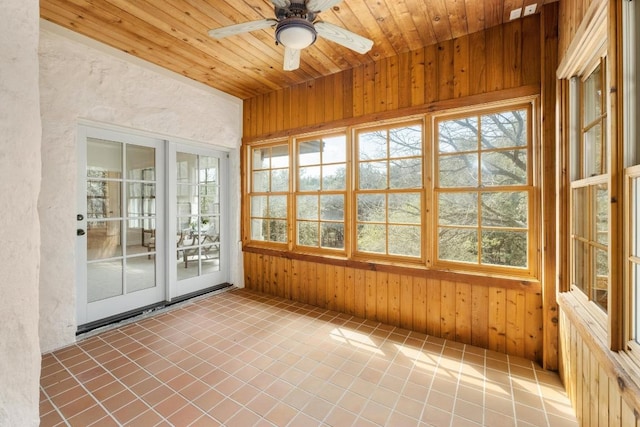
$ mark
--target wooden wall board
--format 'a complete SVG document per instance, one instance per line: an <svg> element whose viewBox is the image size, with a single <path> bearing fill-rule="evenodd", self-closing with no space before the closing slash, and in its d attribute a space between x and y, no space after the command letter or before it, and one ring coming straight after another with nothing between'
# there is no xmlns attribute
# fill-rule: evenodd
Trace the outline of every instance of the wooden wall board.
<svg viewBox="0 0 640 427"><path fill-rule="evenodd" d="M486 287L472 286L471 289L471 318L470 318L472 327L471 344L481 347L486 348L488 347L488 338L489 332L488 328L489 322L488 314L489 298L489 289Z"/></svg>
<svg viewBox="0 0 640 427"><path fill-rule="evenodd" d="M388 292L387 299L387 311L388 309L387 323L393 326L400 327L400 310L401 288L401 282L400 284L401 276L397 273L389 273L387 281Z"/></svg>
<svg viewBox="0 0 640 427"><path fill-rule="evenodd" d="M425 47L424 52L425 72L424 81L425 103L431 103L436 101L439 99L438 94L439 81L437 53L438 53L438 44Z"/></svg>
<svg viewBox="0 0 640 427"><path fill-rule="evenodd" d="M535 355L534 360L543 360L543 366L552 362L556 363L553 370L557 370L558 348L557 342L553 343L547 348L544 339L550 326L544 321L544 314L547 310L542 296L542 292L538 293L525 293L525 305L526 309L524 329L524 354ZM551 320L557 334L557 317ZM548 304L553 304L557 313L557 304L553 301ZM557 335L555 337L557 341Z"/></svg>
<svg viewBox="0 0 640 427"><path fill-rule="evenodd" d="M435 337L477 345L493 350L527 358L540 362L541 334L527 334L529 324L536 324L539 328L542 315L541 292L485 286L472 281L429 279L419 276L318 263L253 252L244 252L245 287L252 290L278 296L397 327L409 329Z"/></svg>
<svg viewBox="0 0 640 427"><path fill-rule="evenodd" d="M455 341L456 333L456 327L458 319L456 315L456 282L445 280L440 282L440 337L450 340Z"/></svg>
<svg viewBox="0 0 640 427"><path fill-rule="evenodd" d="M506 337L506 353L524 357L525 352L525 330L526 314L527 310L525 294L521 291L511 290L506 290Z"/></svg>
<svg viewBox="0 0 640 427"><path fill-rule="evenodd" d="M423 333L427 333L427 279L423 278L415 277L413 279L413 297L410 301L410 306L403 306L402 309L408 312L411 311L413 315L412 316L413 330Z"/></svg>
<svg viewBox="0 0 640 427"><path fill-rule="evenodd" d="M522 47L524 39L524 35L522 26L504 26L503 37L503 67L505 67L503 73L503 83L505 87L516 87L522 85L523 54ZM539 63L540 55L531 55L539 59L532 63L527 60L526 67L534 66ZM540 46L538 45L536 50L540 52ZM536 33L538 35L539 29Z"/></svg>
<svg viewBox="0 0 640 427"><path fill-rule="evenodd" d="M383 272L375 275L376 278L375 283L375 312L374 319L380 322L387 324L389 323L388 309L389 303L389 293L390 291L388 283L388 273Z"/></svg>
<svg viewBox="0 0 640 427"><path fill-rule="evenodd" d="M438 99L450 99L454 98L454 90L453 85L457 70L454 70L454 56L455 40L448 40L438 44L437 49L437 65L438 85L437 89Z"/></svg>
<svg viewBox="0 0 640 427"><path fill-rule="evenodd" d="M506 290L493 287L489 289L489 311L488 315L489 323L489 344L488 348L499 352L506 353L507 349L506 344Z"/></svg>
<svg viewBox="0 0 640 427"><path fill-rule="evenodd" d="M472 299L472 284L461 282L456 282L455 287L456 296L455 303L455 333L454 340L461 343L470 344L472 343L472 336L474 327L473 322Z"/></svg>

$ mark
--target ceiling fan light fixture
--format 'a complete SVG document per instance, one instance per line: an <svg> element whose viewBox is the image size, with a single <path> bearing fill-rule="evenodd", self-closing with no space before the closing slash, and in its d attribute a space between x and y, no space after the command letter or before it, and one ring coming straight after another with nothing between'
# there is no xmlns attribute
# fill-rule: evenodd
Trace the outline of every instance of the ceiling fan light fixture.
<svg viewBox="0 0 640 427"><path fill-rule="evenodd" d="M316 31L312 23L302 18L291 17L279 22L276 28L275 34L277 42L288 48L301 50L311 45L315 42L317 35Z"/></svg>

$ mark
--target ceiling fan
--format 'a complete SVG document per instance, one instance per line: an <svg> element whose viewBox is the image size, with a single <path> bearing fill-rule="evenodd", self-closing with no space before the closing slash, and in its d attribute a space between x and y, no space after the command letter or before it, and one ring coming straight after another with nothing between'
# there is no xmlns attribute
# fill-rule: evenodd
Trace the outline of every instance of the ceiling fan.
<svg viewBox="0 0 640 427"><path fill-rule="evenodd" d="M317 14L334 6L343 0L271 0L274 6L276 19L265 19L232 25L210 30L208 34L212 37L217 39L252 31L275 27L275 34L276 44L282 44L285 48L283 70L290 71L299 68L301 50L313 44L319 36L363 54L369 51L373 45L373 41L340 27L317 19Z"/></svg>

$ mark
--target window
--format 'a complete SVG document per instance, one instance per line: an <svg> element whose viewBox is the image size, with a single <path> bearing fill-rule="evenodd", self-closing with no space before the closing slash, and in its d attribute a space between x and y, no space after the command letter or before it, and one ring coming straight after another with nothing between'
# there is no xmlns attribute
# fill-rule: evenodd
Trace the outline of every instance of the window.
<svg viewBox="0 0 640 427"><path fill-rule="evenodd" d="M288 235L287 228L288 197L289 187L289 152L288 143L266 147L254 148L251 152L251 160L252 170L250 196L250 231L252 240L273 242L286 243Z"/></svg>
<svg viewBox="0 0 640 427"><path fill-rule="evenodd" d="M464 263L487 267L499 267L525 270L531 268L532 244L531 226L533 191L531 156L530 105L480 114L436 118L435 124L437 146L434 202L436 206L437 249L437 263Z"/></svg>
<svg viewBox="0 0 640 427"><path fill-rule="evenodd" d="M501 107L491 106L431 116L415 117L289 138L287 142L258 143L247 146L248 174L244 241L252 245L346 259L400 263L409 265L530 278L538 275L537 260L538 236L534 234L537 202L533 156L534 99L501 103ZM427 117L435 124L433 132L424 132Z"/></svg>
<svg viewBox="0 0 640 427"><path fill-rule="evenodd" d="M603 88L604 84L604 60L601 60L584 77L573 81L570 96L573 100L572 106L580 113L571 115L578 122L574 124L573 138L570 142L571 146L571 162L570 166L571 186L571 283L572 289L580 291L601 310L607 311L609 286L608 279L609 274L608 259L609 255L608 244L609 217L608 208L609 201L606 147L606 112Z"/></svg>
<svg viewBox="0 0 640 427"><path fill-rule="evenodd" d="M627 211L629 214L631 231L629 240L627 244L627 267L628 269L627 278L633 303L633 320L630 326L631 331L630 338L640 345L640 272L640 166L636 166L627 169L628 201Z"/></svg>
<svg viewBox="0 0 640 427"><path fill-rule="evenodd" d="M625 150L624 154L625 178L625 210L627 214L627 218L625 234L629 238L626 242L625 280L630 302L630 321L627 327L627 338L634 353L640 355L640 142L638 138L638 120L640 120L640 109L637 105L637 93L640 86L640 75L637 70L640 65L640 56L637 52L640 35L638 28L640 24L640 5L636 2L624 2L623 9L625 18L623 40L624 48L624 68L625 72L624 89L624 134Z"/></svg>
<svg viewBox="0 0 640 427"><path fill-rule="evenodd" d="M298 141L296 146L297 160L296 225L296 239L297 245L313 248L345 250L345 207L347 184L347 151L346 134Z"/></svg>
<svg viewBox="0 0 640 427"><path fill-rule="evenodd" d="M357 157L356 206L356 252L374 254L392 255L418 258L422 257L422 210L423 176L422 123L411 123L397 126L374 129L364 129L356 132Z"/></svg>

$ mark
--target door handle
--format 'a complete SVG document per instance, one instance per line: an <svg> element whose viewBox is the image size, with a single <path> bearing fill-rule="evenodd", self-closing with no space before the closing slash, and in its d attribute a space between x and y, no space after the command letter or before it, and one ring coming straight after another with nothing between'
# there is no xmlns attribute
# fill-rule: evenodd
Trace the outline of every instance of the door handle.
<svg viewBox="0 0 640 427"><path fill-rule="evenodd" d="M77 229L77 236L81 236L85 235L85 230L81 229Z"/></svg>

